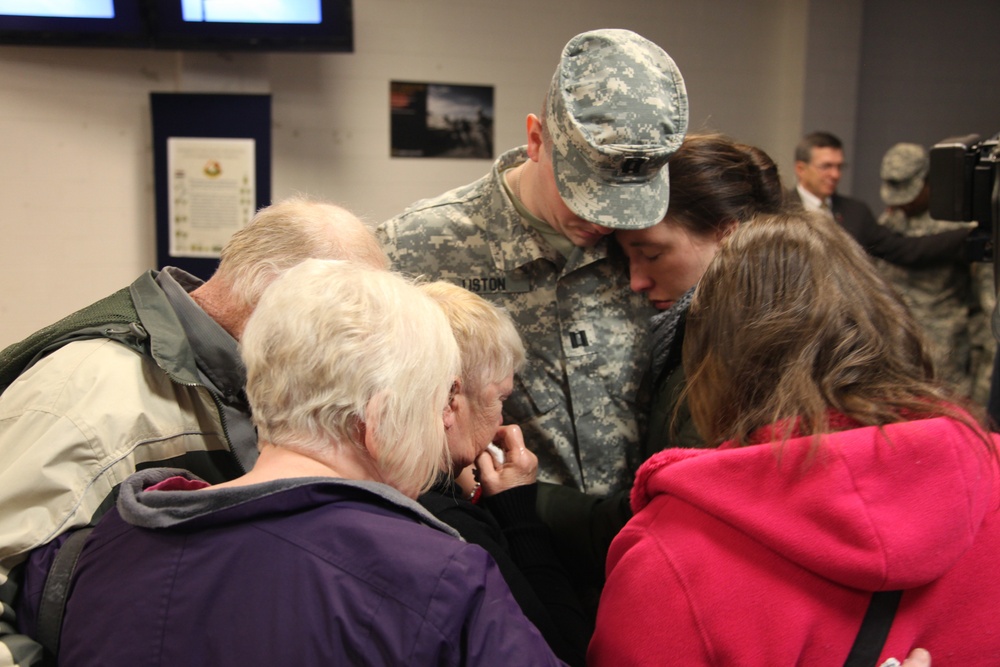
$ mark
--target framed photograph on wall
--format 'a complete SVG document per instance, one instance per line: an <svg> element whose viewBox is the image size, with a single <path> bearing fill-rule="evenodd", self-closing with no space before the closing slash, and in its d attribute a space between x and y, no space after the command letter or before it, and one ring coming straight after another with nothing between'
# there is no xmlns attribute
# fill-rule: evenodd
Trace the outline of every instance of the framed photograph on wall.
<svg viewBox="0 0 1000 667"><path fill-rule="evenodd" d="M168 227L169 256L174 257L203 257L218 258L223 247L231 235L248 224L256 211L255 142L253 138L203 138L167 137L168 197Z"/></svg>
<svg viewBox="0 0 1000 667"><path fill-rule="evenodd" d="M233 232L243 227L258 209L271 203L271 95L150 92L150 103L152 123L156 217L157 268L168 265L175 266L206 280L213 274L218 264L219 252Z"/></svg>
<svg viewBox="0 0 1000 667"><path fill-rule="evenodd" d="M390 87L391 141L391 156L414 158L454 158L493 159L494 133L494 90L492 86L483 86L392 81Z"/></svg>

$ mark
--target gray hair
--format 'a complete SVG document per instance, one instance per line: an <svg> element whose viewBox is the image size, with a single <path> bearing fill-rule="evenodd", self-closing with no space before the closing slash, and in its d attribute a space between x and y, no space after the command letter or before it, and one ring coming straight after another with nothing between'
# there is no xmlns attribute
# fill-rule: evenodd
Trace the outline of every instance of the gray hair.
<svg viewBox="0 0 1000 667"><path fill-rule="evenodd" d="M220 264L215 276L225 281L234 297L244 305L253 308L267 287L286 270L308 258L349 260L377 268L387 269L389 262L374 236L362 221L349 211L337 205L300 196L295 196L260 209L248 225L234 234L222 250Z"/></svg>

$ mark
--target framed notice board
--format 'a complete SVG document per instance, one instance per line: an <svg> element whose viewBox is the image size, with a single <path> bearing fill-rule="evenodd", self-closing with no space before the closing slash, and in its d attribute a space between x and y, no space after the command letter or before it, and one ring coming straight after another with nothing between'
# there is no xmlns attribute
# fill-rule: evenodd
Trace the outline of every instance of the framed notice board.
<svg viewBox="0 0 1000 667"><path fill-rule="evenodd" d="M217 267L219 252L232 233L245 225L259 208L267 206L271 199L271 100L270 95L153 93L151 97L156 215L157 268L169 265L178 267L207 280Z"/></svg>

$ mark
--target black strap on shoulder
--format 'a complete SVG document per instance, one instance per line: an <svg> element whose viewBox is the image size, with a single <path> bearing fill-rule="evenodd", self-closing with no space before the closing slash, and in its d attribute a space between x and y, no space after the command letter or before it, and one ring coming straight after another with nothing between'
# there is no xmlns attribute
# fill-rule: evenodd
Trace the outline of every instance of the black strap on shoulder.
<svg viewBox="0 0 1000 667"><path fill-rule="evenodd" d="M59 549L49 569L39 605L37 624L37 639L52 658L58 654L58 649L64 612L71 580L79 557L85 542L93 528L85 527L72 533Z"/></svg>
<svg viewBox="0 0 1000 667"><path fill-rule="evenodd" d="M874 667L881 653L887 639L897 609L902 595L902 590L896 591L878 591L873 594L857 636L845 663L845 667Z"/></svg>

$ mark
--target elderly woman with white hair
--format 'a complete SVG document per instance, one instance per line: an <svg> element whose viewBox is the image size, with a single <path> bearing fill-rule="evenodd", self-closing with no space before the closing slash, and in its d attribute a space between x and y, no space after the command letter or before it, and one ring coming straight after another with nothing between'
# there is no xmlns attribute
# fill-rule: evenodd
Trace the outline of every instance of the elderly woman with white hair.
<svg viewBox="0 0 1000 667"><path fill-rule="evenodd" d="M518 425L502 425L503 402L512 391L514 374L524 363L526 350L508 313L463 288L442 281L420 285L421 290L435 300L447 316L460 351L461 369L453 384L445 414L445 425L451 462L450 474L442 475L434 487L417 500L438 518L453 527L469 542L482 546L493 557L524 614L535 624L558 657L572 665L585 665L586 650L593 630L592 622L555 551L552 534L536 513L538 459L526 446ZM492 444L492 452L501 452L498 458L486 450Z"/></svg>
<svg viewBox="0 0 1000 667"><path fill-rule="evenodd" d="M254 470L235 480L211 487L187 472L162 469L142 471L124 481L116 509L107 513L83 546L67 603L59 652L62 664L142 665L147 664L224 665L278 664L427 665L559 665L538 631L520 611L494 562L483 549L456 539L456 534L413 500L430 486L448 459L444 417L460 358L447 320L434 301L397 275L343 262L312 260L290 270L265 292L240 342L248 373L247 392L259 434L260 456Z"/></svg>

